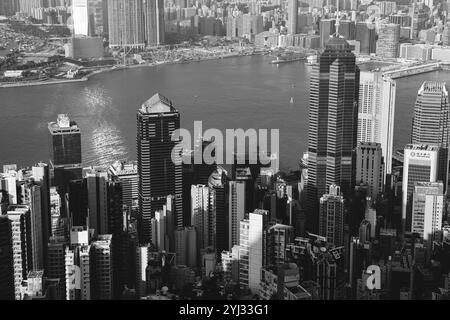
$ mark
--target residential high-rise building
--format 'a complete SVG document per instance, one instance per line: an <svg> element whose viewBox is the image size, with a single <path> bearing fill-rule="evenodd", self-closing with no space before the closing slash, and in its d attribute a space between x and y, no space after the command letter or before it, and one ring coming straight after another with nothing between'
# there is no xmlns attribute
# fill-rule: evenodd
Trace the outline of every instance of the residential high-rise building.
<svg viewBox="0 0 450 320"><path fill-rule="evenodd" d="M113 258L112 235L99 235L97 240L91 243L91 253L92 265L93 267L91 276L92 282L92 298L95 300L112 300L113 298L114 281L113 276Z"/></svg>
<svg viewBox="0 0 450 320"><path fill-rule="evenodd" d="M324 237L326 237L328 243L332 243L336 246L340 246L344 245L344 199L340 191L340 187L332 184L330 187L329 193L323 195L323 196L320 200L320 213L319 234Z"/></svg>
<svg viewBox="0 0 450 320"><path fill-rule="evenodd" d="M26 280L28 272L32 270L32 250L30 214L29 208L25 206L15 206L10 208L6 215L11 222L12 242L13 258L14 280L14 290L15 300L21 300L22 296L21 288L23 280Z"/></svg>
<svg viewBox="0 0 450 320"><path fill-rule="evenodd" d="M13 256L13 242L11 221L9 220L7 216L0 214L0 300L15 300L14 287L14 269L13 265L14 261Z"/></svg>
<svg viewBox="0 0 450 320"><path fill-rule="evenodd" d="M240 221L244 219L245 215L245 181L230 181L229 184L229 231L229 243L228 245L230 251L233 246L240 244L239 238L240 230Z"/></svg>
<svg viewBox="0 0 450 320"><path fill-rule="evenodd" d="M288 29L288 34L292 35L297 34L297 30L298 10L298 0L289 0L288 3L288 19L287 23Z"/></svg>
<svg viewBox="0 0 450 320"><path fill-rule="evenodd" d="M208 186L200 185L192 185L191 190L191 208L192 212L191 219L191 223L195 228L197 233L198 251L205 249L210 246L214 247L215 241L214 230L215 220L211 211L210 206L213 195L210 194L210 190Z"/></svg>
<svg viewBox="0 0 450 320"><path fill-rule="evenodd" d="M90 36L94 35L95 31L94 18L91 6L92 5L90 0L72 0L72 8L73 28L73 32L74 36Z"/></svg>
<svg viewBox="0 0 450 320"><path fill-rule="evenodd" d="M115 48L115 47L124 48L145 48L145 30L144 9L142 0L108 0L108 21L109 39L110 47Z"/></svg>
<svg viewBox="0 0 450 320"><path fill-rule="evenodd" d="M411 231L412 211L412 197L414 190L415 182L436 182L438 178L439 162L439 147L430 145L420 145L410 144L405 147L404 152L403 178L402 185L402 217L403 229L407 231Z"/></svg>
<svg viewBox="0 0 450 320"><path fill-rule="evenodd" d="M30 211L30 227L29 229L31 238L32 256L32 266L34 271L44 269L44 244L41 205L41 188L32 181L29 181L21 185L22 191L21 189L23 208Z"/></svg>
<svg viewBox="0 0 450 320"><path fill-rule="evenodd" d="M11 16L15 14L15 13L19 11L19 1L17 0L4 0L0 2L0 16Z"/></svg>
<svg viewBox="0 0 450 320"><path fill-rule="evenodd" d="M159 45L163 44L165 41L165 33L164 10L164 0L144 0L143 5L144 10L145 28L145 32L146 44L150 46Z"/></svg>
<svg viewBox="0 0 450 320"><path fill-rule="evenodd" d="M359 86L359 69L356 65L356 59L348 43L344 39L334 35L328 42L325 50L319 57L318 64L314 67L311 77L309 123L307 204L309 215L308 219L310 230L317 230L319 198L327 192L330 185L335 184L340 186L344 196L349 196L352 191L352 185L354 180L352 155L357 143L357 129Z"/></svg>
<svg viewBox="0 0 450 320"><path fill-rule="evenodd" d="M267 249L266 251L268 256L267 259L268 264L273 265L279 265L283 264L287 262L286 252L286 248L288 244L293 242L294 238L294 227L289 225L278 224L274 224L269 227L267 231Z"/></svg>
<svg viewBox="0 0 450 320"><path fill-rule="evenodd" d="M362 184L368 187L368 195L376 202L378 195L384 191L384 168L385 170L384 160L382 153L381 145L378 143L359 143L356 149L356 161L355 165L356 169L355 180L355 184L358 185Z"/></svg>
<svg viewBox="0 0 450 320"><path fill-rule="evenodd" d="M62 196L70 180L82 179L82 158L81 135L81 130L73 120L72 122L67 115L59 114L56 122L49 123L48 127L51 139L50 162L50 168L53 173L53 185L58 187L61 190L58 190Z"/></svg>
<svg viewBox="0 0 450 320"><path fill-rule="evenodd" d="M140 239L141 243L149 243L151 239L151 220L154 216L155 211L161 209L167 200L167 196L172 195L174 200L174 228L183 227L182 194L182 163L181 159L176 160L174 164L172 160L172 151L177 145L177 140L171 138L174 131L180 128L180 116L170 100L160 94L156 94L143 104L137 115L137 151L139 182L139 225Z"/></svg>
<svg viewBox="0 0 450 320"><path fill-rule="evenodd" d="M442 224L445 207L443 182L416 182L414 188L412 210L412 222L411 231L420 235L425 240L432 241L438 239L438 233L442 228Z"/></svg>
<svg viewBox="0 0 450 320"><path fill-rule="evenodd" d="M149 257L150 245L146 245L138 246L136 249L136 281L135 279L136 293L137 297L142 297L146 295L147 291L147 287L146 270L148 265Z"/></svg>
<svg viewBox="0 0 450 320"><path fill-rule="evenodd" d="M383 76L381 72L370 72L364 71L360 73L359 105L358 118L358 131L357 142L373 142L381 144L381 149L385 163L385 173L390 175L392 168L394 128L394 123L396 96L396 81Z"/></svg>
<svg viewBox="0 0 450 320"><path fill-rule="evenodd" d="M261 268L265 266L266 262L266 228L268 227L269 213L265 210L256 209L255 211L249 214L249 218L241 221L240 231L239 266L239 277L240 287L249 288L253 294L258 294L260 287L260 280Z"/></svg>
<svg viewBox="0 0 450 320"><path fill-rule="evenodd" d="M379 25L378 32L378 38L376 46L376 54L381 57L388 58L396 58L399 56L400 34L400 25L396 24L388 23L383 23Z"/></svg>

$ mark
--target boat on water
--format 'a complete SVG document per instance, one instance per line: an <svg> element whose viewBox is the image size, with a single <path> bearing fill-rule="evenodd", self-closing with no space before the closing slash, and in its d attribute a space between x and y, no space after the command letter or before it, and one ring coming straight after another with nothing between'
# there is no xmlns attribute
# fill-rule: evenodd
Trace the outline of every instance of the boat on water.
<svg viewBox="0 0 450 320"><path fill-rule="evenodd" d="M291 62L303 60L307 57L303 55L295 53L285 53L277 56L276 59L271 61L271 64L278 64Z"/></svg>
<svg viewBox="0 0 450 320"><path fill-rule="evenodd" d="M312 56L308 56L307 59L307 65L315 65L317 62L317 55L310 55Z"/></svg>
<svg viewBox="0 0 450 320"><path fill-rule="evenodd" d="M294 104L294 99L295 98L291 97L290 104Z"/></svg>

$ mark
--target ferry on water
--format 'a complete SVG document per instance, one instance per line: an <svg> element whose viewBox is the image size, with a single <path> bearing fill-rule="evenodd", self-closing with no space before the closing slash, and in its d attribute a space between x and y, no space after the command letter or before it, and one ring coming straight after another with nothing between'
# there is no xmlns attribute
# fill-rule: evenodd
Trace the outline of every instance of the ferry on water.
<svg viewBox="0 0 450 320"><path fill-rule="evenodd" d="M278 64L291 62L303 60L307 57L306 56L302 54L295 53L291 52L293 53L284 53L277 56L276 59L271 61L271 64Z"/></svg>

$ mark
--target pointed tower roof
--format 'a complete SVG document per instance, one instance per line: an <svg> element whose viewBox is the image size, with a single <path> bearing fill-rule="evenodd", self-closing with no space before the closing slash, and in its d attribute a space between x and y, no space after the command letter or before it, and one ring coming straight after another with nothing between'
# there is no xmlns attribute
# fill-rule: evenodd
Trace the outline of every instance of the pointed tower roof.
<svg viewBox="0 0 450 320"><path fill-rule="evenodd" d="M141 108L141 112L144 113L148 114L161 113L176 112L176 110L173 106L173 103L169 99L158 93L157 93L145 102L143 104Z"/></svg>

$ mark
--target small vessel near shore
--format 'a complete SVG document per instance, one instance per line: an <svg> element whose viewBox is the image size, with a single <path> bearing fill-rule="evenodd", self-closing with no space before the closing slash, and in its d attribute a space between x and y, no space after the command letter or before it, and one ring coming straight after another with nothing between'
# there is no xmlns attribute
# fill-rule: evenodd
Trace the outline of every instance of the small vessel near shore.
<svg viewBox="0 0 450 320"><path fill-rule="evenodd" d="M277 56L276 59L271 61L271 64L278 64L291 62L303 60L307 57L306 56L302 54L291 52L287 53L284 53Z"/></svg>

